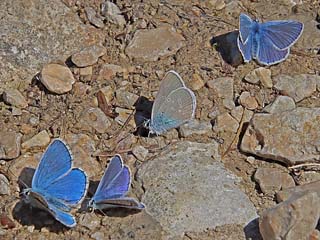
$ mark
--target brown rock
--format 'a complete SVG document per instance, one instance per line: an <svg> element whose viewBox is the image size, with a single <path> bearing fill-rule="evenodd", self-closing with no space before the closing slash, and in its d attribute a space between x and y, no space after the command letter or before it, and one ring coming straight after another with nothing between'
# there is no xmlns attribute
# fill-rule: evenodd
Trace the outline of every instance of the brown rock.
<svg viewBox="0 0 320 240"><path fill-rule="evenodd" d="M126 108L130 108L135 104L139 97L139 96L124 89L118 89L116 92L116 97L118 105Z"/></svg>
<svg viewBox="0 0 320 240"><path fill-rule="evenodd" d="M4 102L10 105L20 108L25 108L29 105L28 104L24 96L16 89L8 89L4 91L2 95Z"/></svg>
<svg viewBox="0 0 320 240"><path fill-rule="evenodd" d="M117 5L109 1L106 1L101 4L101 14L106 17L107 20L112 23L116 24L120 26L124 26L126 23L126 21L120 10Z"/></svg>
<svg viewBox="0 0 320 240"><path fill-rule="evenodd" d="M95 26L99 28L103 28L104 26L103 20L98 16L95 10L91 7L86 7L85 9L86 15L88 19L89 22Z"/></svg>
<svg viewBox="0 0 320 240"><path fill-rule="evenodd" d="M260 81L263 86L268 88L272 88L273 84L272 83L271 74L271 70L267 69L263 67L258 67L260 68L255 69L245 76L245 80L250 83L255 84L259 83Z"/></svg>
<svg viewBox="0 0 320 240"><path fill-rule="evenodd" d="M110 120L108 118L101 109L97 108L89 108L82 112L80 119L81 126L85 128L86 129L94 128L98 133L104 133L107 131L111 124Z"/></svg>
<svg viewBox="0 0 320 240"><path fill-rule="evenodd" d="M254 176L255 181L259 184L261 191L266 194L273 193L278 191L282 189L284 189L295 186L295 183L291 176L287 173L275 168L258 168Z"/></svg>
<svg viewBox="0 0 320 240"><path fill-rule="evenodd" d="M239 98L239 101L242 106L250 110L254 110L254 109L258 108L258 103L255 97L250 94L249 92L245 91L246 92L242 92Z"/></svg>
<svg viewBox="0 0 320 240"><path fill-rule="evenodd" d="M282 191L277 192L276 196L278 202L286 201L291 196L295 194L297 194L305 192L314 192L318 194L318 195L320 199L320 181L317 181L303 185L296 186L291 188L280 190Z"/></svg>
<svg viewBox="0 0 320 240"><path fill-rule="evenodd" d="M280 95L276 97L276 98L272 103L266 106L263 110L263 112L272 113L280 113L285 111L289 111L295 109L296 107L294 100L290 97L286 96L282 96Z"/></svg>
<svg viewBox="0 0 320 240"><path fill-rule="evenodd" d="M195 73L194 75L193 73L193 77L192 80L190 84L190 88L195 91L196 91L202 88L205 84L202 78L199 74Z"/></svg>
<svg viewBox="0 0 320 240"><path fill-rule="evenodd" d="M240 147L242 151L256 155L261 157L268 158L290 165L306 162L316 162L320 160L318 141L320 141L320 108L304 108L300 107L293 110L274 114L255 114L251 120L249 125L243 136Z"/></svg>
<svg viewBox="0 0 320 240"><path fill-rule="evenodd" d="M296 194L289 198L288 200L281 203L272 208L265 211L260 218L260 222L259 226L261 235L262 235L263 239L274 240L282 239L293 240L298 240L305 239L312 234L317 224L319 217L320 199L316 193L306 193L304 194Z"/></svg>
<svg viewBox="0 0 320 240"><path fill-rule="evenodd" d="M72 73L68 67L62 65L56 64L52 63L54 64L48 64L44 66L41 72L41 78L40 78L42 83L49 91L54 93L61 94L68 92L72 89L72 86L75 82L75 80Z"/></svg>
<svg viewBox="0 0 320 240"><path fill-rule="evenodd" d="M0 134L1 138L0 139L0 159L7 159L5 160L17 158L20 155L21 143L22 134L14 132L1 131Z"/></svg>
<svg viewBox="0 0 320 240"><path fill-rule="evenodd" d="M94 64L99 60L97 59L105 54L106 54L106 48L102 46L98 45L93 45L83 49L79 52L76 53L72 55L71 59L74 64L79 67L86 67Z"/></svg>
<svg viewBox="0 0 320 240"><path fill-rule="evenodd" d="M123 68L121 66L113 64L104 64L101 68L99 73L98 80L101 81L107 80L108 81L112 80L114 76L116 76L117 73L121 73L123 72Z"/></svg>
<svg viewBox="0 0 320 240"><path fill-rule="evenodd" d="M235 107L234 102L234 85L233 87L234 82L233 78L227 77L220 77L222 78L217 78L213 80L208 81L207 84L208 88L213 89L213 94L218 97L218 104L221 102L224 107L228 109L232 109Z"/></svg>
<svg viewBox="0 0 320 240"><path fill-rule="evenodd" d="M45 129L34 136L30 139L22 143L22 148L24 152L32 148L41 148L47 146L50 142L50 137L47 131Z"/></svg>
<svg viewBox="0 0 320 240"><path fill-rule="evenodd" d="M176 32L173 28L169 27L160 27L155 29L145 30L137 30L132 40L126 49L126 53L129 57L143 60L144 61L157 61L161 57L166 57L175 54L183 45L183 41L185 40L182 35Z"/></svg>

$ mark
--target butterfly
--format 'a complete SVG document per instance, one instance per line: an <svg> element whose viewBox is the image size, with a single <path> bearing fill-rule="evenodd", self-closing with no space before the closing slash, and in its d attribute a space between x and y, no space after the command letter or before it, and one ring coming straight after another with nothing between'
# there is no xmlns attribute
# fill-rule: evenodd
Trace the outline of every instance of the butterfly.
<svg viewBox="0 0 320 240"><path fill-rule="evenodd" d="M145 208L145 206L134 198L126 197L128 191L131 183L130 171L128 167L122 163L123 161L120 155L115 155L111 160L100 182L94 195L91 199L88 204L88 209L101 210L111 208L119 208L117 207L132 209L141 210Z"/></svg>
<svg viewBox="0 0 320 240"><path fill-rule="evenodd" d="M160 88L154 101L152 109L151 118L145 122L145 127L149 128L149 134L154 134L159 135L173 128L176 128L192 119L194 117L196 106L196 99L195 95L192 90L186 87L182 79L178 73L172 70L167 72L165 76L160 85Z"/></svg>
<svg viewBox="0 0 320 240"><path fill-rule="evenodd" d="M260 64L269 66L284 61L288 56L290 51L290 47L298 40L302 33L304 26L301 22L290 20L269 21L261 24L258 20L253 20L245 14L240 14L239 33L237 41L238 47L242 55L245 62L248 62L255 58Z"/></svg>
<svg viewBox="0 0 320 240"><path fill-rule="evenodd" d="M87 177L84 171L78 168L72 168L72 163L73 159L70 151L66 144L61 139L55 139L48 147L42 157L32 179L32 187L24 189L22 192L25 201L29 203L33 206L47 211L59 222L68 227L73 227L76 225L76 221L74 217L70 212L72 208L81 203L85 196L87 191L88 185Z"/></svg>

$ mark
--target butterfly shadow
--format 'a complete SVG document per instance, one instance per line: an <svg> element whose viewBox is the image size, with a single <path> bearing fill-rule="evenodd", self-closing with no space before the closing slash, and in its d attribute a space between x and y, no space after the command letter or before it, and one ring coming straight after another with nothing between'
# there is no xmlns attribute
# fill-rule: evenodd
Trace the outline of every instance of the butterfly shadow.
<svg viewBox="0 0 320 240"><path fill-rule="evenodd" d="M149 101L146 97L142 96L141 95L134 105L136 110L135 112L134 119L135 123L137 127L136 131L133 134L137 136L148 137L149 133L149 131L146 127L145 129L145 122L151 118L151 116L153 101Z"/></svg>
<svg viewBox="0 0 320 240"><path fill-rule="evenodd" d="M36 229L40 230L42 227L46 227L50 232L55 232L57 233L62 231L68 229L53 218L50 214L43 210L31 207L30 204L26 203L25 199L21 195L21 200L15 205L12 211L13 218L18 221L21 225L28 226L35 226L35 230ZM25 167L21 172L18 178L19 186L20 189L24 189L31 185L33 176L36 170L32 168Z"/></svg>
<svg viewBox="0 0 320 240"><path fill-rule="evenodd" d="M118 217L122 218L141 212L140 210L131 209L123 208L109 208L111 209L99 210L95 210L95 213L101 215L111 217ZM94 181L90 180L89 183L88 194L91 196L95 195L93 194L95 193L100 181ZM87 207L89 202L91 198L87 198L82 202L81 207L78 212L82 212L82 213L90 211Z"/></svg>
<svg viewBox="0 0 320 240"><path fill-rule="evenodd" d="M245 235L246 239L250 239L263 240L263 239L260 233L259 228L259 218L255 218L246 225L243 230L244 230Z"/></svg>
<svg viewBox="0 0 320 240"><path fill-rule="evenodd" d="M237 40L239 33L239 31L233 31L221 35L212 37L211 41L210 42L212 46L216 46L216 49L220 54L224 61L234 67L236 67L240 65L244 62L241 53L238 48Z"/></svg>

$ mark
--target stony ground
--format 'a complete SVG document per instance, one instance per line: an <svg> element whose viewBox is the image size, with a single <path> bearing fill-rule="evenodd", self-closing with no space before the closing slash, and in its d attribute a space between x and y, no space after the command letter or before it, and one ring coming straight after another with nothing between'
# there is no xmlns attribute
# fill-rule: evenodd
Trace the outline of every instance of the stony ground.
<svg viewBox="0 0 320 240"><path fill-rule="evenodd" d="M320 233L316 228L320 212L319 164L320 158L320 79L319 75L320 23L318 1L294 1L290 0L250 1L219 0L203 1L141 1L63 0L2 0L0 4L0 91L1 97L0 128L0 169L1 239L184 239L309 239L319 239ZM89 199L102 175L110 157L119 152L133 174L131 194L146 204L146 210L141 212L114 210L102 214L85 212L84 206L75 213L78 224L74 229L65 228L45 212L30 208L20 201L19 193L24 184L30 185L33 172L46 146L58 136L68 143L74 156L74 165L83 168L90 178ZM297 19L305 24L303 35L293 47L287 60L277 65L265 68L253 62L244 64L235 44L238 26L238 18L241 11L264 21L276 19ZM197 99L196 115L194 120L161 136L148 138L146 130L141 127L142 121L150 116L152 103L164 74L172 69L180 74L188 87L195 92Z"/></svg>

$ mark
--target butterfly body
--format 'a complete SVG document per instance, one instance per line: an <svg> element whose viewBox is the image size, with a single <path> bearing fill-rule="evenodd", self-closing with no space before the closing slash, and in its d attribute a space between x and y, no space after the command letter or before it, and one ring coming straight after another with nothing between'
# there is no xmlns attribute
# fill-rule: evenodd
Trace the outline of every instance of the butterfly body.
<svg viewBox="0 0 320 240"><path fill-rule="evenodd" d="M196 105L196 98L194 94L190 89L186 87L182 79L179 74L174 71L169 71L165 76L160 85L160 87L152 107L151 120L146 121L145 125L149 129L149 133L159 135L171 129L176 128L192 119L194 117Z"/></svg>
<svg viewBox="0 0 320 240"><path fill-rule="evenodd" d="M70 213L71 209L80 203L83 199L86 193L88 185L87 177L83 170L76 168L72 168L72 161L73 161L71 153L66 144L61 139L55 139L48 147L41 159L33 177L32 182L32 187L23 190L22 193L26 202L31 204L34 207L39 208L48 212L57 220L68 227L74 227L76 224L75 218Z"/></svg>
<svg viewBox="0 0 320 240"><path fill-rule="evenodd" d="M144 205L133 198L127 197L125 196L129 189L131 183L130 172L128 167L124 165L122 159L120 155L115 155L112 159L107 168L102 178L94 195L87 205L89 209L97 210L101 210L111 208L126 208L140 210L144 209Z"/></svg>
<svg viewBox="0 0 320 240"><path fill-rule="evenodd" d="M303 24L297 21L289 20L284 20L272 21L261 23L257 20L253 20L248 16L244 14L240 14L240 26L238 40L237 38L238 47L242 55L245 62L249 62L253 59L257 60L260 64L267 65L272 65L284 61L288 56L290 51L290 47L298 40L302 33L303 29Z"/></svg>

